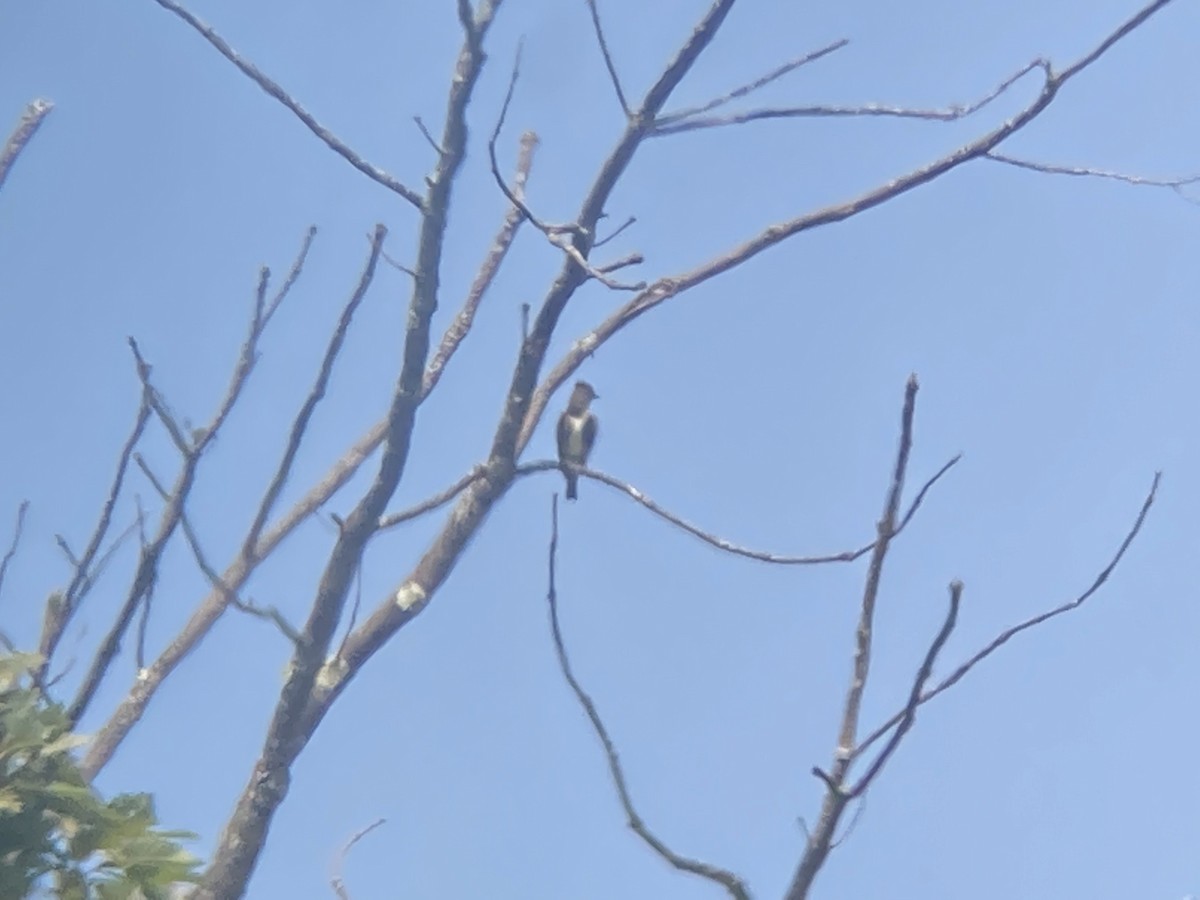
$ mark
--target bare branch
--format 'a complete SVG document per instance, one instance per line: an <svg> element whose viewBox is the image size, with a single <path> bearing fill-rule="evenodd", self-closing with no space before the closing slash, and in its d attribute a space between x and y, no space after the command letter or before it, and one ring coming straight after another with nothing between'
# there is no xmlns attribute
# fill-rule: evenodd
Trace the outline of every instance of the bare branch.
<svg viewBox="0 0 1200 900"><path fill-rule="evenodd" d="M916 376L911 374L906 385L900 443L883 515L877 527L877 539L873 549L862 600L854 661L854 672L846 700L838 742L837 760L846 759L855 746L862 699L867 685L872 651L874 614L886 555L897 526L900 502L911 449L916 396L919 388ZM836 765L833 771L840 785L844 777L845 767Z"/></svg>
<svg viewBox="0 0 1200 900"><path fill-rule="evenodd" d="M482 466L477 466L448 488L419 503L400 512L382 517L379 522L378 529L382 531L411 520L436 509L451 501L474 482L486 474L486 468Z"/></svg>
<svg viewBox="0 0 1200 900"><path fill-rule="evenodd" d="M214 591L207 595L189 621L157 658L141 675L110 717L95 735L81 763L81 770L90 781L105 766L129 732L140 720L150 702L163 682L199 643L227 608L222 592ZM253 573L259 563L266 558L301 524L309 519L324 503L347 483L383 441L385 422L380 422L365 433L331 468L260 540L251 559L245 561L239 556L223 575L223 582L233 590L239 590Z"/></svg>
<svg viewBox="0 0 1200 900"><path fill-rule="evenodd" d="M29 500L21 500L18 506L12 538L8 549L0 560L0 596L2 596L3 585L8 566L17 553L23 531L25 519L29 506Z"/></svg>
<svg viewBox="0 0 1200 900"><path fill-rule="evenodd" d="M1061 84L1091 65L1119 41L1135 30L1157 12L1169 4L1172 0L1156 0L1144 7L1137 13L1113 31L1090 52L1055 76L1054 80Z"/></svg>
<svg viewBox="0 0 1200 900"><path fill-rule="evenodd" d="M728 870L677 854L672 850L646 826L634 807L615 746L592 700L573 673L560 628L555 577L558 536L557 493L552 498L552 526L548 558L548 603L552 636L559 665L564 677L589 720L604 749L614 787L626 816L628 826L648 846L674 868L708 879L723 887L736 900L749 900L749 891L738 877Z"/></svg>
<svg viewBox="0 0 1200 900"><path fill-rule="evenodd" d="M806 847L786 896L790 900L806 897L810 886L831 851L841 816L852 797L846 786L846 777L851 763L863 698L868 681L872 651L874 617L885 559L899 521L899 507L911 449L916 397L919 387L915 374L910 376L906 385L899 446L883 513L877 527L877 540L871 556L861 602L851 683L846 696L833 763L829 772L814 767L813 774L822 780L826 787L819 818L806 843Z"/></svg>
<svg viewBox="0 0 1200 900"><path fill-rule="evenodd" d="M133 582L116 618L97 651L77 695L68 709L68 716L73 726L77 724L94 697L117 652L134 614L150 595L156 583L161 556L179 524L204 451L215 438L241 395L258 359L258 344L271 316L287 294L298 275L311 241L311 235L305 242L289 277L274 300L266 302L269 272L265 267L260 274L247 337L244 342L224 397L209 424L188 436L151 380L151 368L132 336L127 340L136 361L138 376L142 384L144 400L160 419L184 459L153 539L142 548Z"/></svg>
<svg viewBox="0 0 1200 900"><path fill-rule="evenodd" d="M180 527L191 550L198 567L213 588L221 592L227 602L239 610L251 615L272 622L293 645L300 639L297 632L276 607L261 608L248 601L242 601L224 581L209 562L186 512L180 514ZM139 455L135 461L162 499L169 502L170 494L143 459ZM139 648L138 669L144 668L142 652ZM139 635L139 645L144 636Z"/></svg>
<svg viewBox="0 0 1200 900"><path fill-rule="evenodd" d="M816 61L848 45L849 40L844 38L796 58L780 66L760 77L704 104L660 116L657 125L662 126L696 117L756 91L776 80L803 66Z"/></svg>
<svg viewBox="0 0 1200 900"><path fill-rule="evenodd" d="M345 305L328 343L316 380L293 422L281 461L264 495L242 547L242 558L247 561L253 557L266 522L287 480L316 407L324 397L332 371L354 316L372 282L387 230L382 224L377 224L372 238L371 251L356 288Z"/></svg>
<svg viewBox="0 0 1200 900"><path fill-rule="evenodd" d="M121 492L130 459L147 425L151 412L151 396L143 383L142 395L133 427L118 456L117 467L98 520L81 558L73 561L74 573L65 590L52 595L57 597L56 604L46 606L39 649L43 662L37 678L44 677L65 630L93 585L107 560L103 560L93 569L93 563L108 532L117 500ZM121 542L119 538L110 552L114 551ZM59 538L60 546L65 547L65 540Z"/></svg>
<svg viewBox="0 0 1200 900"><path fill-rule="evenodd" d="M950 584L950 600L948 610L942 625L927 651L915 678L901 719L888 742L858 781L848 792L850 798L861 798L890 758L914 723L917 706L937 658L956 625L963 587L962 581L956 580Z"/></svg>
<svg viewBox="0 0 1200 900"><path fill-rule="evenodd" d="M1080 177L1091 177L1117 181L1136 186L1162 187L1171 189L1191 202L1197 202L1192 198L1187 196L1183 188L1200 183L1200 173L1187 176L1158 179L1095 168L1059 166L1020 159L993 151L986 154L986 158L999 163L1044 174L1053 174Z"/></svg>
<svg viewBox="0 0 1200 900"><path fill-rule="evenodd" d="M629 216L621 225L610 234L602 239L597 239L593 245L593 249L601 247L613 240L629 227L636 223L637 219L633 216ZM609 264L598 267L599 271L606 273L615 270L613 264Z"/></svg>
<svg viewBox="0 0 1200 900"><path fill-rule="evenodd" d="M474 38L476 29L474 11L472 10L470 0L457 0L457 10L460 23L469 39Z"/></svg>
<svg viewBox="0 0 1200 900"><path fill-rule="evenodd" d="M598 271L607 274L630 266L639 265L644 262L644 256L639 252L634 252L611 262L598 267Z"/></svg>
<svg viewBox="0 0 1200 900"><path fill-rule="evenodd" d="M179 452L186 457L192 453L193 442L158 390L152 385L150 378L153 369L145 359L135 338L129 336L127 342L134 357L137 373L143 387L143 393L149 405L162 423Z"/></svg>
<svg viewBox="0 0 1200 900"><path fill-rule="evenodd" d="M632 115L631 110L624 93L604 35L597 7L596 0L587 0L587 4L590 14L594 30L609 76L622 110L627 119Z"/></svg>
<svg viewBox="0 0 1200 900"><path fill-rule="evenodd" d="M343 873L345 862L349 852L359 841L372 831L386 823L386 818L380 818L369 825L355 833L343 846L334 861L331 879L331 886L339 900L350 900L350 895L344 884ZM462 0L465 4L466 0Z"/></svg>
<svg viewBox="0 0 1200 900"><path fill-rule="evenodd" d="M967 105L955 104L938 108L917 108L889 104L871 103L860 105L817 105L764 108L719 116L703 117L699 112L674 114L658 121L653 134L660 137L689 131L738 125L761 120L796 118L882 117L947 122L969 117L994 101L1028 73L1040 68L1047 80L1051 79L1049 62L1037 58L1006 78L991 91Z"/></svg>
<svg viewBox="0 0 1200 900"><path fill-rule="evenodd" d="M53 102L38 97L29 103L23 113L16 127L7 140L0 154L0 188L2 188L10 170L21 153L40 127L53 108Z"/></svg>
<svg viewBox="0 0 1200 900"><path fill-rule="evenodd" d="M430 322L437 307L440 266L453 186L467 151L466 111L486 58L482 44L500 1L483 0L460 50L450 89L441 146L445 150L429 179L418 240L417 263L408 315L400 373L385 423L379 471L346 519L323 573L254 771L214 849L212 861L193 900L210 900L241 895L261 851L272 817L284 799L291 766L316 728L306 715L320 673L325 670L327 654L365 548L405 471L430 348Z"/></svg>
<svg viewBox="0 0 1200 900"><path fill-rule="evenodd" d="M260 323L259 331L264 330L277 310L288 295L300 277L318 230L316 226L312 224L307 231L300 249L285 279L269 302L266 303L265 310L257 319Z"/></svg>
<svg viewBox="0 0 1200 900"><path fill-rule="evenodd" d="M87 709L120 648L122 641L134 615L152 593L157 582L159 564L163 552L178 526L184 504L193 484L199 456L194 454L186 457L175 483L170 492L170 498L160 517L158 527L153 538L143 544L139 553L139 560L130 589L112 625L97 650L81 685L67 711L72 727L76 726ZM140 454L134 454L135 463L140 460Z"/></svg>
<svg viewBox="0 0 1200 900"><path fill-rule="evenodd" d="M1088 588L1075 598L1052 609L1039 614L1005 630L980 650L973 655L933 688L921 693L916 706L923 705L956 684L979 664L1015 636L1047 621L1074 610L1090 599L1109 578L1140 531L1155 499L1161 478L1161 472L1155 474L1151 487L1132 526L1125 536L1113 557ZM857 758L882 737L904 720L907 707L877 728L854 749L852 757Z"/></svg>
<svg viewBox="0 0 1200 900"><path fill-rule="evenodd" d="M162 7L178 16L210 43L217 51L268 94L294 114L314 135L358 170L374 181L401 196L419 211L423 211L423 201L421 196L400 182L393 176L366 161L319 122L278 84L260 71L254 64L240 55L210 26L173 0L154 0Z"/></svg>
<svg viewBox="0 0 1200 900"><path fill-rule="evenodd" d="M471 329L482 299L493 282L526 216L522 207L514 204L510 208L468 292L461 309L444 334L440 344L426 368L422 386L422 399L427 398L438 382L446 366ZM538 142L537 134L528 130L521 137L518 160L511 193L519 202L523 202L525 188Z"/></svg>
<svg viewBox="0 0 1200 900"><path fill-rule="evenodd" d="M145 666L145 641L155 585L151 583L144 596L144 600L140 607L141 611L136 639L135 660L135 671L141 671ZM135 494L134 499L136 510L135 526L139 541L139 555L145 554L149 544L145 528L146 515L139 495ZM135 454L135 462L145 474L150 475L149 470L140 454Z"/></svg>
<svg viewBox="0 0 1200 900"><path fill-rule="evenodd" d="M428 130L420 116L413 116L413 120L421 134L423 135L428 143L439 156L443 153L442 149L437 143Z"/></svg>
<svg viewBox="0 0 1200 900"><path fill-rule="evenodd" d="M581 270L611 289L622 291L637 291L645 288L645 283L627 284L609 279L603 271L592 266L582 251L575 245L586 229L577 224L562 225L545 222L535 215L523 199L506 185L500 172L496 151L496 144L502 131L520 72L521 48L519 43L504 101L488 144L490 166L494 181L511 204L518 209L535 228L544 234L549 242L568 256ZM594 246L590 232L584 246Z"/></svg>
<svg viewBox="0 0 1200 900"><path fill-rule="evenodd" d="M396 260L385 251L381 255L382 259L391 266L411 278L415 278L416 274L412 269L402 264Z"/></svg>
<svg viewBox="0 0 1200 900"><path fill-rule="evenodd" d="M581 467L575 467L579 475L599 482L620 491L654 514L707 544L725 552L762 562L780 565L815 565L839 562L853 562L875 549L877 542L872 542L853 550L831 554L801 556L785 555L743 547L692 524L657 504L638 488L609 474ZM898 536L918 509L928 490L962 457L956 456L948 462L927 481L891 534L891 538ZM545 460L523 464L517 467L514 474L519 477L538 472L561 469L558 461Z"/></svg>
<svg viewBox="0 0 1200 900"><path fill-rule="evenodd" d="M974 111L1000 94L1018 78L1034 69L1042 69L1045 80L1039 95L1022 110L988 133L949 154L843 203L832 205L765 228L748 241L684 273L659 279L633 298L573 346L539 386L530 386L531 400L522 408L523 416L519 426L518 453L526 446L551 396L598 347L639 317L662 303L747 262L759 254L805 231L851 218L925 184L970 161L984 157L1005 140L1021 130L1048 108L1065 82L1084 68L1079 62L1056 76L1047 61L1038 59L1025 66L984 98L964 109ZM1133 18L1140 22L1172 0L1156 0ZM1130 32L1127 23L1113 33L1119 37ZM1089 64L1100 56L1094 51L1081 61ZM1106 50L1115 40L1111 36L1100 46ZM959 113L949 117L956 118L968 113Z"/></svg>

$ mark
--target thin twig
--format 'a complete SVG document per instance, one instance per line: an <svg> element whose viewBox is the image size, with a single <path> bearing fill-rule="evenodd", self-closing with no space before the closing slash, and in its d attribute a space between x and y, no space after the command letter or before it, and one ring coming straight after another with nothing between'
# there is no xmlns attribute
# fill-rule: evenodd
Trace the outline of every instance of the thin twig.
<svg viewBox="0 0 1200 900"><path fill-rule="evenodd" d="M419 503L402 511L381 517L378 528L381 532L404 522L409 521L438 508L449 502L457 496L471 484L486 474L486 469L482 466L476 466L451 486Z"/></svg>
<svg viewBox="0 0 1200 900"><path fill-rule="evenodd" d="M348 620L342 640L334 657L339 660L342 658L346 641L355 628L361 607L362 593L363 565L360 565L356 574L354 595Z"/></svg>
<svg viewBox="0 0 1200 900"><path fill-rule="evenodd" d="M591 724L604 749L611 777L630 829L657 854L676 869L703 877L723 887L736 900L749 900L749 891L741 880L728 870L677 854L652 833L635 810L615 746L592 700L573 673L564 643L558 616L557 595L555 576L558 539L558 521L557 494L553 494L551 503L552 525L548 557L548 601L551 631L560 670Z"/></svg>
<svg viewBox="0 0 1200 900"><path fill-rule="evenodd" d="M831 850L836 849L843 844L851 837L860 821L865 811L867 798L865 796L860 798L850 821L847 826L845 831L840 837L836 837L831 843ZM805 833L806 841L808 838L807 829L805 827Z"/></svg>
<svg viewBox="0 0 1200 900"><path fill-rule="evenodd" d="M53 103L47 99L37 98L29 103L23 113L16 127L7 140L0 154L0 188L2 188L10 170L21 153L41 126L44 120L53 109Z"/></svg>
<svg viewBox="0 0 1200 900"><path fill-rule="evenodd" d="M622 257L598 267L598 271L607 274L628 267L642 264L645 260L643 255L639 252L633 252Z"/></svg>
<svg viewBox="0 0 1200 900"><path fill-rule="evenodd" d="M604 35L597 7L596 0L587 0L587 4L590 14L595 34L613 87L622 110L627 119L632 115L631 110L624 93Z"/></svg>
<svg viewBox="0 0 1200 900"><path fill-rule="evenodd" d="M30 503L27 499L21 501L18 506L12 538L8 549L0 560L0 597L2 594L4 581L9 564L16 555L23 532L25 519Z"/></svg>
<svg viewBox="0 0 1200 900"><path fill-rule="evenodd" d="M151 382L152 367L145 359L135 338L129 335L127 342L135 361L136 370L143 387L143 392L149 405L167 431L178 451L186 458L192 453L194 443L187 431L169 407L165 399ZM260 289L255 296L262 295L260 278Z"/></svg>
<svg viewBox="0 0 1200 900"><path fill-rule="evenodd" d="M442 155L443 151L428 130L420 116L413 116L413 120L421 134L423 135L428 143L439 156Z"/></svg>
<svg viewBox="0 0 1200 900"><path fill-rule="evenodd" d="M135 671L140 672L145 668L145 642L151 605L153 600L153 583L144 593L139 620L136 640L135 661ZM136 511L135 524L139 541L139 559L143 558L147 552L149 545L146 535L145 526L146 515L139 495L135 493L134 500ZM135 454L134 461L143 472L149 475L149 470L140 454Z"/></svg>
<svg viewBox="0 0 1200 900"><path fill-rule="evenodd" d="M384 225L378 224L375 229L370 252L356 288L344 306L329 341L316 378L305 400L293 421L283 455L274 475L265 492L242 546L242 559L248 560L254 557L256 548L266 523L286 483L315 409L324 396L335 364L354 316L372 282L387 230Z"/></svg>
<svg viewBox="0 0 1200 900"><path fill-rule="evenodd" d="M314 135L358 170L374 181L401 196L419 211L424 211L424 204L420 195L403 184L393 176L366 161L319 122L278 84L260 71L255 65L236 52L213 28L173 0L154 0L162 7L178 16L196 31L230 62L268 94L294 114Z"/></svg>
<svg viewBox="0 0 1200 900"><path fill-rule="evenodd" d="M151 413L151 395L143 381L143 390L133 426L118 455L117 466L99 517L81 557L73 562L74 572L66 588L57 594L59 601L53 610L47 606L39 647L43 660L38 677L43 677L48 670L54 653L70 621L97 580L106 560L93 567L94 562L111 525L112 516L123 486L130 459L143 434ZM121 542L119 538L110 550L111 554ZM66 549L66 544L60 535L59 545Z"/></svg>
<svg viewBox="0 0 1200 900"><path fill-rule="evenodd" d="M963 582L956 580L949 585L950 599L948 609L942 625L929 647L916 675L901 719L887 743L853 787L847 792L850 798L861 798L886 764L914 723L917 708L926 683L931 675L934 664L956 625L963 587Z"/></svg>
<svg viewBox="0 0 1200 900"><path fill-rule="evenodd" d="M1063 175L1078 177L1089 177L1116 181L1130 185L1169 188L1191 202L1196 202L1184 192L1183 188L1200 183L1200 174L1196 174L1171 178L1152 178L1096 168L1061 166L1021 159L997 152L992 151L986 154L987 159L1010 166L1045 174Z"/></svg>
<svg viewBox="0 0 1200 900"><path fill-rule="evenodd" d="M381 253L381 258L387 263L394 268L408 276L415 279L416 275L415 271L396 260L385 251Z"/></svg>
<svg viewBox="0 0 1200 900"><path fill-rule="evenodd" d="M335 858L331 878L331 886L339 900L350 900L350 895L344 884L343 871L346 859L350 850L362 839L372 831L386 823L386 818L379 818L374 822L355 833L343 846Z"/></svg>
<svg viewBox="0 0 1200 900"><path fill-rule="evenodd" d="M1160 472L1155 474L1151 487L1132 526L1125 536L1114 555L1088 588L1075 598L1052 609L1039 614L1005 630L985 646L970 657L935 687L921 694L916 705L923 705L956 684L980 663L1015 636L1047 621L1078 608L1094 595L1109 578L1142 528L1156 495L1162 477ZM892 716L869 735L853 750L852 758L857 758L904 719L907 707Z"/></svg>
<svg viewBox="0 0 1200 900"><path fill-rule="evenodd" d="M816 50L800 56L776 68L764 75L725 94L698 106L663 115L657 120L660 126L698 116L752 93L805 65L816 61L848 45L849 40L844 38Z"/></svg>
<svg viewBox="0 0 1200 900"><path fill-rule="evenodd" d="M422 399L427 398L436 386L446 366L470 331L483 298L494 281L526 215L521 207L515 204L510 207L470 288L459 312L448 327L426 368L422 386ZM538 143L537 134L528 130L521 137L516 169L511 190L513 196L520 201L524 201L525 189Z"/></svg>
<svg viewBox="0 0 1200 900"><path fill-rule="evenodd" d="M621 291L639 291L645 288L645 282L630 284L615 281L593 266L585 255L592 247L593 236L577 223L562 225L545 222L535 215L522 197L518 197L506 184L500 172L496 151L496 146L503 128L519 76L522 46L518 44L505 97L498 117L488 143L489 160L493 179L501 191L513 206L520 210L532 225L544 235L551 244L563 252L585 273L611 289ZM582 240L585 246L582 251L576 244L576 240Z"/></svg>
<svg viewBox="0 0 1200 900"><path fill-rule="evenodd" d="M696 114L674 114L657 122L653 134L659 137L691 131L745 124L756 121L786 118L814 118L881 117L947 122L969 117L994 101L1028 73L1041 68L1048 82L1053 79L1048 61L1037 59L1023 66L1005 79L991 91L969 104L954 104L938 108L919 108L877 103L857 105L835 105L823 104L803 106L765 108L709 117Z"/></svg>
<svg viewBox="0 0 1200 900"><path fill-rule="evenodd" d="M228 586L208 560L187 514L183 512L180 517L180 526L198 567L213 588L221 592L229 603L240 611L273 623L293 645L300 639L297 631L286 619L276 607L262 608L248 601L241 600L235 591ZM171 495L142 458L138 456L136 460L139 467L164 501L169 501ZM139 670L144 668L139 651Z"/></svg>
<svg viewBox="0 0 1200 900"><path fill-rule="evenodd" d="M266 305L265 310L260 317L260 330L266 327L301 275L308 256L318 231L317 226L311 225L307 231L302 241L301 247L285 279L271 299Z"/></svg>
<svg viewBox="0 0 1200 900"><path fill-rule="evenodd" d="M597 239L593 245L593 249L599 248L612 241L624 231L636 223L637 219L633 216L629 216L623 223L610 234L601 239ZM612 271L614 267L611 263L607 265L598 267L599 271L604 272Z"/></svg>

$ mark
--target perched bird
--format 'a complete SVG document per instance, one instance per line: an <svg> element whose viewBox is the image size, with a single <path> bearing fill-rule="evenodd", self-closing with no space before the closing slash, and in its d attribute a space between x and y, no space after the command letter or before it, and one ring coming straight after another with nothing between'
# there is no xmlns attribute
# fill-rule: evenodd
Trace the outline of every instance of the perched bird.
<svg viewBox="0 0 1200 900"><path fill-rule="evenodd" d="M585 466L595 441L598 429L598 419L589 409L590 402L598 397L592 386L584 381L578 381L574 387L566 409L558 420L557 431L558 454L566 482L566 499L577 500L577 473L571 470L572 466Z"/></svg>

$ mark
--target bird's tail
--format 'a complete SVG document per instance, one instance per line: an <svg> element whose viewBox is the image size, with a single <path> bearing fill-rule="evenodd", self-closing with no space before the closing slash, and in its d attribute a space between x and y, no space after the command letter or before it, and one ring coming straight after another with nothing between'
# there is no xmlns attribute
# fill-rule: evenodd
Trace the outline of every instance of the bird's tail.
<svg viewBox="0 0 1200 900"><path fill-rule="evenodd" d="M566 483L566 499L573 501L577 500L577 487L578 477L575 473L569 472L564 472L564 476Z"/></svg>

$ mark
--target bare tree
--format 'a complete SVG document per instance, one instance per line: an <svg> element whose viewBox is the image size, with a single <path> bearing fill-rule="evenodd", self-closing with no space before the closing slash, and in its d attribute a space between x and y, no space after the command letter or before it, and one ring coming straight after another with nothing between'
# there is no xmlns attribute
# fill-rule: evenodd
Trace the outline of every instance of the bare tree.
<svg viewBox="0 0 1200 900"><path fill-rule="evenodd" d="M243 897L277 811L287 796L293 766L340 695L380 649L431 604L489 514L520 478L559 468L556 460L523 461L523 454L553 395L592 354L641 316L804 232L852 218L971 163L995 163L1050 174L1112 179L1184 193L1200 176L1163 179L1021 159L1002 151L1004 143L1050 110L1061 90L1171 2L1156 0L1121 22L1081 57L1064 65L1040 58L1019 65L973 102L938 109L879 104L730 108L781 77L840 51L845 39L814 49L695 107L671 109L673 95L721 30L734 0L715 0L640 98L629 95L609 48L597 3L587 2L597 44L625 123L568 223L549 222L525 196L538 138L522 134L513 173L507 177L500 160L510 102L519 88L519 59L509 72L507 95L486 143L491 174L510 207L456 317L441 337L434 334L448 216L468 148L467 115L485 67L487 40L503 0L456 0L462 36L440 136L418 124L436 154L436 164L419 189L384 171L332 133L284 89L176 0L156 0L360 173L402 199L420 225L411 267L392 261L384 251L386 228L375 227L361 269L237 552L221 565L210 559L187 511L205 453L222 431L258 363L260 339L303 272L316 230L307 233L285 278L276 286L264 267L253 295L246 337L226 390L210 420L196 428L175 412L155 381L153 366L134 339L129 345L142 393L102 509L86 546L77 553L59 538L74 575L46 602L38 679L49 686L64 636L115 552L137 535L137 567L117 615L86 665L82 685L67 704L73 724L91 709L123 642L136 632L137 678L95 736L82 762L92 779L105 768L171 676L230 607L268 620L295 648L259 756L218 842L197 898ZM1018 86L1034 82L1037 94L1013 115L946 154L847 200L763 225L747 239L686 270L633 279L626 271L645 265L640 253L609 259L597 251L629 222L602 235L606 205L642 146L683 133L772 119L811 118L905 118L933 123L967 120ZM863 737L862 711L875 641L874 618L888 552L936 482L958 461L952 458L904 504L918 388L915 375L905 390L899 447L874 539L860 547L807 556L743 547L670 511L618 476L585 468L578 474L621 492L653 514L720 550L771 565L811 566L868 559L848 688L830 765L812 769L825 795L786 897L807 898L851 806L865 796L913 725L917 712L1018 634L1080 606L1104 583L1142 527L1158 486L1158 475L1109 563L1080 596L1006 630L938 682L933 669L956 623L964 585L951 582L947 612L913 678L906 705ZM453 361L521 228L526 225L562 259L558 273L526 313L520 349L486 454L453 485L408 509L389 512L415 440L418 411ZM359 308L383 258L412 277L402 359L386 413L284 512L279 502ZM302 623L243 596L250 577L301 524L309 520L374 457L378 466L347 516L336 518L337 535ZM563 673L603 745L616 791L632 831L671 866L717 883L734 898L749 898L751 889L732 871L672 850L638 814L613 741L595 705L571 668L556 605L557 508L548 560L552 637ZM164 549L181 534L211 588L173 639L157 652L146 645L145 623L152 613ZM363 612L353 590L365 551L377 534L450 505L436 538L407 568L396 567L394 588ZM623 299L611 313L557 359L549 353L561 316L580 288L595 280ZM157 522L141 512L134 526L114 536L114 510L128 491L131 462L163 501ZM151 422L162 426L178 453L179 467L170 479L155 473L137 448ZM0 156L0 184L51 106L36 100ZM347 897L338 866L334 890Z"/></svg>

